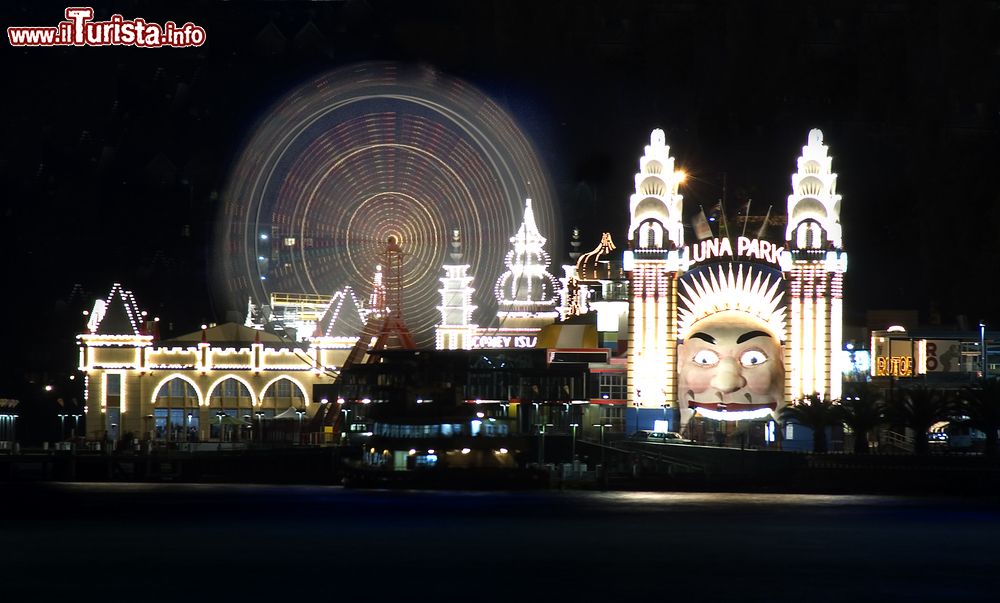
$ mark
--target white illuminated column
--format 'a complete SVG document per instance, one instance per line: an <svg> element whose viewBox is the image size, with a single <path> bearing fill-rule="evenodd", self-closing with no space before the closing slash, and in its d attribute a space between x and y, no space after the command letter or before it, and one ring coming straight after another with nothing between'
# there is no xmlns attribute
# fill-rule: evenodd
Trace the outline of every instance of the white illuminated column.
<svg viewBox="0 0 1000 603"><path fill-rule="evenodd" d="M390 308L387 308L387 293L381 265L376 265L372 283L372 290L369 300L369 307L371 314L377 317L381 317L386 315Z"/></svg>
<svg viewBox="0 0 1000 603"><path fill-rule="evenodd" d="M834 399L840 398L842 393L842 369L840 365L840 352L842 345L843 298L843 276L847 268L847 255L843 250L840 218L841 196L836 193L837 174L832 171L832 161L821 130L812 129L797 164L797 172L792 175L792 194L788 196L787 246L781 262L788 282L788 298L790 313L786 358L788 385L785 395L792 401L813 393Z"/></svg>
<svg viewBox="0 0 1000 603"><path fill-rule="evenodd" d="M438 308L441 314L441 321L436 330L436 349L470 349L477 326L472 321L472 313L477 307L471 303L474 290L472 286L473 277L469 275L470 265L461 262L463 258L461 231L454 229L451 236L449 256L451 261L443 266L445 276L441 278L442 288L438 290L442 297L442 303Z"/></svg>
<svg viewBox="0 0 1000 603"><path fill-rule="evenodd" d="M556 296L560 285L548 271L550 257L543 247L546 241L537 228L530 199L526 199L523 221L515 235L509 239L513 247L507 254L505 260L506 270L497 280L494 291L499 304L498 317L502 327L521 327L538 326L539 321L554 321L559 317Z"/></svg>
<svg viewBox="0 0 1000 603"><path fill-rule="evenodd" d="M635 193L630 196L629 249L626 253L625 266L631 273L628 361L628 406L647 408L676 407L677 278L680 271L679 250L683 245L682 196L677 192L684 173L676 171L662 129L652 130L650 141L639 161L639 170L635 177Z"/></svg>

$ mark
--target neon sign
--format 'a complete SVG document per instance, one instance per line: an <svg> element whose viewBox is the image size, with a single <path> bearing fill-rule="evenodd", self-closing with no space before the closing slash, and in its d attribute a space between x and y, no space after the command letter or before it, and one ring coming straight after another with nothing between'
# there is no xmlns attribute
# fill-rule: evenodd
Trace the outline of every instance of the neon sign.
<svg viewBox="0 0 1000 603"><path fill-rule="evenodd" d="M727 256L755 259L778 265L783 248L768 241L739 236L736 240L736 247L734 251L732 241L728 238L716 238L703 240L685 247L685 255L692 262L696 263Z"/></svg>
<svg viewBox="0 0 1000 603"><path fill-rule="evenodd" d="M914 362L912 356L893 356L889 357L883 356L877 356L875 364L876 371L874 376L886 376L905 377L913 375Z"/></svg>
<svg viewBox="0 0 1000 603"><path fill-rule="evenodd" d="M490 348L494 349L507 348L532 348L536 347L538 336L511 336L497 335L495 336L474 336L472 339L472 348Z"/></svg>

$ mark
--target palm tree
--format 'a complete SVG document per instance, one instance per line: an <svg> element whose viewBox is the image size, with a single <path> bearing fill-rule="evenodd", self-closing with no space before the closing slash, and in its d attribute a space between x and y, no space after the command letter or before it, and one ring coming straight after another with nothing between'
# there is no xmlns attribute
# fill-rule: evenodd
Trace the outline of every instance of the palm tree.
<svg viewBox="0 0 1000 603"><path fill-rule="evenodd" d="M927 388L922 386L915 386L902 390L886 404L886 416L892 422L912 429L915 433L914 452L920 456L929 453L929 446L926 434L935 423L948 419L951 415L952 405L945 393L940 390Z"/></svg>
<svg viewBox="0 0 1000 603"><path fill-rule="evenodd" d="M884 402L880 391L870 384L861 384L856 389L841 400L841 419L846 426L850 428L854 435L854 454L865 454L869 452L868 439L868 434L884 421Z"/></svg>
<svg viewBox="0 0 1000 603"><path fill-rule="evenodd" d="M823 453L827 452L826 428L836 425L840 422L840 407L835 401L823 398L817 394L810 394L781 409L780 418L786 422L790 420L812 430L813 436L813 451L817 453Z"/></svg>
<svg viewBox="0 0 1000 603"><path fill-rule="evenodd" d="M959 403L956 409L957 413L968 417L968 425L986 434L985 451L986 455L992 457L997 455L998 433L1000 426L1000 380L993 378L982 381L978 386L963 388L959 394Z"/></svg>

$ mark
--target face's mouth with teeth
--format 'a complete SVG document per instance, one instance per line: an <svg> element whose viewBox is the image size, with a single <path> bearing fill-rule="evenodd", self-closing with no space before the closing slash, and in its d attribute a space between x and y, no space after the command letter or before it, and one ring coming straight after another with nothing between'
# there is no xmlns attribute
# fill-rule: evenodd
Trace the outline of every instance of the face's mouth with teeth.
<svg viewBox="0 0 1000 603"><path fill-rule="evenodd" d="M734 399L725 395L720 392L715 392L715 400L703 400L699 401L692 390L688 390L686 398L689 408L701 408L709 410L721 411L732 410L742 411L747 410L756 410L766 408L773 410L777 409L778 403L773 397L766 397L755 399L750 393L743 393L743 399Z"/></svg>
<svg viewBox="0 0 1000 603"><path fill-rule="evenodd" d="M721 412L755 411L760 412L774 411L783 405L784 373L781 344L761 321L743 312L723 311L705 318L694 325L686 340L678 346L679 388L683 404L692 409Z"/></svg>

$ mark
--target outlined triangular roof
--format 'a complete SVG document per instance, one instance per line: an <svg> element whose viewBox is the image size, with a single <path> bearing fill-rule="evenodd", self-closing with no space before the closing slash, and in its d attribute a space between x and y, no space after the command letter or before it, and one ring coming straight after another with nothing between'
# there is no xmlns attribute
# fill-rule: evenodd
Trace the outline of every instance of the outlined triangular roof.
<svg viewBox="0 0 1000 603"><path fill-rule="evenodd" d="M132 292L126 289L119 283L114 283L107 297L103 299L96 300L88 322L88 329L91 334L110 335L128 335L139 336L143 334L142 329L143 317Z"/></svg>
<svg viewBox="0 0 1000 603"><path fill-rule="evenodd" d="M359 301L353 290L350 286L346 286L333 294L329 305L317 323L317 336L324 337L350 337L357 336L363 329L367 319L368 312Z"/></svg>

